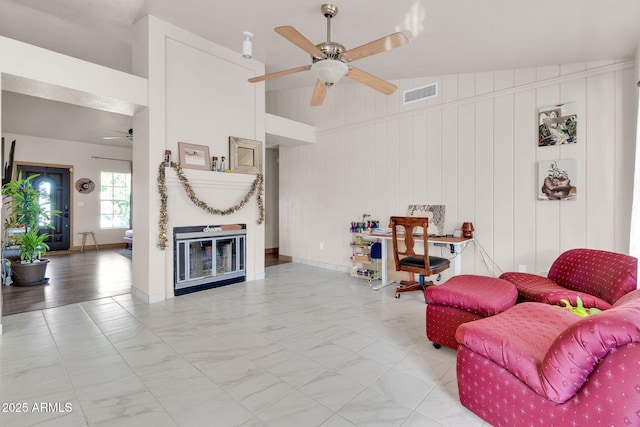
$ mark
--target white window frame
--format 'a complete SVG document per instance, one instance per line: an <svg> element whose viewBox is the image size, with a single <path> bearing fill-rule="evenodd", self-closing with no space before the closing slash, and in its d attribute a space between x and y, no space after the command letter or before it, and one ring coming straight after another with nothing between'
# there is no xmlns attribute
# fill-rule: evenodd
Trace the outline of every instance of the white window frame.
<svg viewBox="0 0 640 427"><path fill-rule="evenodd" d="M100 229L126 229L130 228L131 220L131 172L126 172L101 171L100 176ZM124 225L113 225L113 218L117 215L112 215L112 219L110 227L103 225L103 217L102 202L104 201L119 202L124 201L129 204L128 217L128 224ZM103 193L103 187L110 187L111 189L122 188L121 186L105 185L105 178L104 174L123 175L125 176L125 189L128 198L127 200L115 199L113 197L114 190L112 193L112 197L105 199Z"/></svg>

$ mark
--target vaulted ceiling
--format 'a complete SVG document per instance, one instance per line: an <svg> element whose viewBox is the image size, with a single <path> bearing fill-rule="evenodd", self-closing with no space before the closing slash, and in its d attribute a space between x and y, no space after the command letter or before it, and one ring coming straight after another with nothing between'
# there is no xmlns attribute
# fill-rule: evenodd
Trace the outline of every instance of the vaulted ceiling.
<svg viewBox="0 0 640 427"><path fill-rule="evenodd" d="M640 0L453 0L449 1L421 0L335 0L340 11L332 21L332 39L349 49L398 31L403 31L411 40L409 44L388 52L362 59L354 65L376 76L389 80L450 74L634 57L640 38ZM241 53L243 31L253 32L253 58L265 63L267 73L311 63L309 55L274 32L274 26L292 25L315 44L326 40L326 21L319 10L323 1L309 0L219 0L213 1L191 0L0 0L0 35L9 37L125 71L131 71L131 24L149 14ZM267 90L313 85L316 81L308 72L267 81Z"/></svg>

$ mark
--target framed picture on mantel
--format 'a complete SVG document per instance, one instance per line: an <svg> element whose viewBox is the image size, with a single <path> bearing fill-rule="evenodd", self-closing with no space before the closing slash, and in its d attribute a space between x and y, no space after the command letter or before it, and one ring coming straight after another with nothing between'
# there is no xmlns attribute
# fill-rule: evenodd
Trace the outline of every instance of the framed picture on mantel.
<svg viewBox="0 0 640 427"><path fill-rule="evenodd" d="M230 166L231 172L249 174L258 174L262 172L262 143L258 141L234 137L229 137L229 150Z"/></svg>
<svg viewBox="0 0 640 427"><path fill-rule="evenodd" d="M207 146L192 144L184 142L179 142L179 159L180 163L183 168L206 170L211 170L211 159L209 156L209 147Z"/></svg>

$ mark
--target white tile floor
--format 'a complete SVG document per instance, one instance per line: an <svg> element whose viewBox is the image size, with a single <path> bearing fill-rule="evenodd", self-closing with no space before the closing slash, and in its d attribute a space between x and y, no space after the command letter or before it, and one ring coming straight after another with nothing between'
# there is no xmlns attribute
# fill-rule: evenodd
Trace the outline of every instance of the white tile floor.
<svg viewBox="0 0 640 427"><path fill-rule="evenodd" d="M4 317L4 334L0 339L0 426L41 425L77 426L92 425L129 426L284 426L288 427L399 426L484 426L488 425L459 404L455 372L455 352L445 348L436 351L425 337L424 301L418 293L405 294L396 301L393 286L374 293L365 282L334 271L290 263L267 268L267 280L238 284L187 295L149 306L127 295Z"/></svg>

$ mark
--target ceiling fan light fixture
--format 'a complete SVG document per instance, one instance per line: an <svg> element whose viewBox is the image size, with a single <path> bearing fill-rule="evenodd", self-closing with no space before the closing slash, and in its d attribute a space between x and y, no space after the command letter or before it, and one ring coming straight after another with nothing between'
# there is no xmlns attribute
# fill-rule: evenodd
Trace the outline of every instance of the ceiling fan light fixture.
<svg viewBox="0 0 640 427"><path fill-rule="evenodd" d="M339 60L326 59L315 62L312 66L311 69L315 74L317 78L327 86L331 86L336 83L345 75L346 75L349 69L347 65Z"/></svg>

